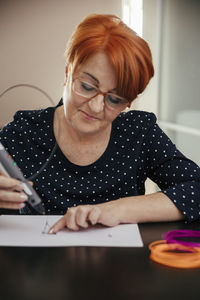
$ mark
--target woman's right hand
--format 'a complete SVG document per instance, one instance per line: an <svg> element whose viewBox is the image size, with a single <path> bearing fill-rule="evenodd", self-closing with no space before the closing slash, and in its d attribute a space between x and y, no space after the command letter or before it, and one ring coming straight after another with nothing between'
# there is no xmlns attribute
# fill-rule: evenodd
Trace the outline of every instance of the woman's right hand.
<svg viewBox="0 0 200 300"><path fill-rule="evenodd" d="M22 208L26 205L25 204L24 202L28 200L27 196L23 191L23 186L19 180L5 176L0 170L0 208L11 209L15 209L17 210Z"/></svg>

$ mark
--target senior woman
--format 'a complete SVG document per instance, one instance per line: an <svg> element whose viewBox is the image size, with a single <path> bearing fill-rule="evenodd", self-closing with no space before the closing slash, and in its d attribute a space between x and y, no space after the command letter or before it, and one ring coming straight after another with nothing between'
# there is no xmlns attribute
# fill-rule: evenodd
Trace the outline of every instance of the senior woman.
<svg viewBox="0 0 200 300"><path fill-rule="evenodd" d="M56 142L58 146L48 165L34 180L34 187L42 199L46 214L59 214L64 216L51 228L51 233L55 233L65 227L75 230L86 228L92 224L100 223L107 226L114 226L120 223L130 223L171 221L185 219L192 221L200 219L200 168L178 151L175 146L156 124L156 117L151 113L140 111L126 110L137 96L144 90L154 73L150 49L145 41L123 23L118 17L111 15L90 15L79 24L68 43L66 51L66 81L64 87L63 97L57 106L37 111L21 111L16 113L12 122L4 127L0 134L0 140L11 154L26 177L31 177L46 162ZM19 209L25 207L26 199L18 180L10 179L2 175L0 179L0 208ZM149 177L160 187L160 191L149 195L145 195L144 182Z"/></svg>

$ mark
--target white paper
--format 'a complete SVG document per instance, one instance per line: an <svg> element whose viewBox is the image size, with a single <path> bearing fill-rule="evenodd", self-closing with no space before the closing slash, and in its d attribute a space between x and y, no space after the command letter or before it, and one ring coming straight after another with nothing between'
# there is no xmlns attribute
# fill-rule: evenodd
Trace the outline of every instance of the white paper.
<svg viewBox="0 0 200 300"><path fill-rule="evenodd" d="M87 229L81 229L78 231L72 231L66 228L60 231L56 234L47 234L42 233L47 220L51 227L62 216L35 216L19 215L15 216L11 215L2 215L0 218L0 246L43 246L41 247L49 246L53 247L66 246L91 246L114 247L142 247L143 243L141 237L137 224L123 224L113 227L105 227L100 225L92 226Z"/></svg>

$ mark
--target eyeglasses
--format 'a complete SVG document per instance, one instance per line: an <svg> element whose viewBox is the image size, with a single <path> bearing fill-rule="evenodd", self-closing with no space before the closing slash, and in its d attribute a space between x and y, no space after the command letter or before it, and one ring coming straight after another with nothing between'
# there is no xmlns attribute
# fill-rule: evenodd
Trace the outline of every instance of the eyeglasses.
<svg viewBox="0 0 200 300"><path fill-rule="evenodd" d="M92 98L97 96L98 95L103 95L104 97L104 102L110 109L115 110L123 109L127 106L129 102L128 100L117 95L109 92L105 93L103 92L98 88L90 83L86 82L83 78L83 80L80 78L74 78L72 84L72 90L78 95L83 97L87 99L92 99Z"/></svg>

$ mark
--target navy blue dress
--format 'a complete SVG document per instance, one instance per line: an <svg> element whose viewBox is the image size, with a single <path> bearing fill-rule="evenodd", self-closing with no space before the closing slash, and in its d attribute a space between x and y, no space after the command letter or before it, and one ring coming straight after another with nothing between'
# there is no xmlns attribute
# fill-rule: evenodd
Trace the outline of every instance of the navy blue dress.
<svg viewBox="0 0 200 300"><path fill-rule="evenodd" d="M86 166L79 166L72 163L65 157L61 150L57 148L48 165L34 180L34 187L42 199L47 214L64 214L69 207L86 204L96 204L125 197L145 194L145 182L148 177L155 182L161 191L169 197L189 222L200 219L200 168L194 163L177 150L175 146L157 124L155 115L149 112L137 111L128 111L120 114L113 122L110 140L106 150L96 162ZM40 169L49 157L56 142L53 129L54 106L46 109L30 111L19 111L14 115L14 120L3 128L0 133L0 140L17 163L26 178L30 177Z"/></svg>

